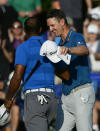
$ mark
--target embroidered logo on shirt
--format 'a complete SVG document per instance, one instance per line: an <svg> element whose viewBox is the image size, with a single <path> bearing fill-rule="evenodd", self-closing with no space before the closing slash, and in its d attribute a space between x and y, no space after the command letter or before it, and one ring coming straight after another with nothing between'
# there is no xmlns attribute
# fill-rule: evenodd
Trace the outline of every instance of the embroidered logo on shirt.
<svg viewBox="0 0 100 131"><path fill-rule="evenodd" d="M78 44L81 44L81 42L78 42Z"/></svg>

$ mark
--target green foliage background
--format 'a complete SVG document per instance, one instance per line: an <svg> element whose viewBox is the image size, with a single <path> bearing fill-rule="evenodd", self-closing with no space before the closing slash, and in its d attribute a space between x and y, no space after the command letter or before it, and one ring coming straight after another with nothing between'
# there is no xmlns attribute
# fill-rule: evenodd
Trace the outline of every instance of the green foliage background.
<svg viewBox="0 0 100 131"><path fill-rule="evenodd" d="M51 9L51 4L52 0L42 0L42 3L43 11L47 12L47 11Z"/></svg>

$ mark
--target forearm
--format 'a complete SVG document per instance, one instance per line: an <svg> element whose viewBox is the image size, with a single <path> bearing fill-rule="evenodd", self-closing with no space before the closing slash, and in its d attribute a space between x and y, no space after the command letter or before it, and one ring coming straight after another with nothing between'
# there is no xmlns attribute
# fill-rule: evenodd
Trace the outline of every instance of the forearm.
<svg viewBox="0 0 100 131"><path fill-rule="evenodd" d="M55 73L55 74L62 79L69 80L70 78L70 74L68 68L67 67L65 68L56 68Z"/></svg>
<svg viewBox="0 0 100 131"><path fill-rule="evenodd" d="M79 46L75 47L71 47L70 46L69 51L70 54L81 55L79 56L83 55L87 55L89 52L88 48L84 46Z"/></svg>
<svg viewBox="0 0 100 131"><path fill-rule="evenodd" d="M5 56L9 62L10 63L14 62L13 61L13 54L8 52L4 47L3 49L2 49Z"/></svg>
<svg viewBox="0 0 100 131"><path fill-rule="evenodd" d="M100 53L95 53L94 55L96 60L100 60Z"/></svg>
<svg viewBox="0 0 100 131"><path fill-rule="evenodd" d="M83 34L86 42L88 42L88 39L87 28L89 26L84 24L83 27Z"/></svg>
<svg viewBox="0 0 100 131"><path fill-rule="evenodd" d="M89 12L92 8L92 0L85 0L86 2L87 7L88 11Z"/></svg>
<svg viewBox="0 0 100 131"><path fill-rule="evenodd" d="M20 86L21 81L20 78L17 77L17 79L14 75L10 83L10 84L6 98L6 100L12 100L13 97L18 90Z"/></svg>
<svg viewBox="0 0 100 131"><path fill-rule="evenodd" d="M7 109L9 109L11 104L12 104L13 98L16 93L18 90L20 86L21 80L20 78L16 77L16 72L11 80L10 84L6 98L5 105Z"/></svg>
<svg viewBox="0 0 100 131"><path fill-rule="evenodd" d="M17 92L20 86L21 80L23 76L25 68L23 65L16 65L15 69L14 74L10 82L10 84L6 98L5 105L7 109L11 109L10 108L12 104L12 101L14 97L14 96Z"/></svg>

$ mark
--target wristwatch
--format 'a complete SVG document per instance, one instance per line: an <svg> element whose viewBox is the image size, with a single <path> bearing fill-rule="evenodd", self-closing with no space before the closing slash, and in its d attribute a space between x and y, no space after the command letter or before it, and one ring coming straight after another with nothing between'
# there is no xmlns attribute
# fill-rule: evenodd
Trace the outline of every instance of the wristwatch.
<svg viewBox="0 0 100 131"><path fill-rule="evenodd" d="M71 48L69 46L67 53L71 54L69 53L71 53Z"/></svg>

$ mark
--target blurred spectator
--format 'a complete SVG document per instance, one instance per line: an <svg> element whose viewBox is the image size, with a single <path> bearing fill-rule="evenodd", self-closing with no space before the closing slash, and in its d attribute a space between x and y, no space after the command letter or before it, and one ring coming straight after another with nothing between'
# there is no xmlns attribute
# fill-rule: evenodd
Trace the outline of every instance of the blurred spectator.
<svg viewBox="0 0 100 131"><path fill-rule="evenodd" d="M9 39L12 45L14 50L14 55L16 51L16 49L19 45L23 43L24 39L24 34L25 36L23 29L22 24L19 20L15 20L12 24L11 28L9 28L8 33ZM19 127L20 123L20 115L21 109L19 105L19 103L23 105L22 100L21 102L20 94L19 94L13 105L11 109L11 131L17 131ZM13 71L9 76L9 81L7 83L9 87L9 82L13 74Z"/></svg>
<svg viewBox="0 0 100 131"><path fill-rule="evenodd" d="M100 37L100 20L98 19L99 17L98 16L95 18L94 18L90 15L88 15L84 21L83 28L83 33L86 41L88 42L88 37L87 28L89 25L90 24L94 24L98 26L98 32L99 30L98 34L98 37Z"/></svg>
<svg viewBox="0 0 100 131"><path fill-rule="evenodd" d="M19 17L19 21L20 19L23 24L24 22L27 17L31 17L35 14L40 13L42 9L41 0L20 0L22 1L18 0L8 0L9 3L15 8L18 13Z"/></svg>
<svg viewBox="0 0 100 131"><path fill-rule="evenodd" d="M11 70L10 65L13 61L13 50L11 44L8 40L9 39L3 39L1 38L2 34L2 30L0 28L0 103L1 105L4 101L6 96L6 91L5 93L6 87L6 82L8 78L9 72L10 74L10 68ZM2 129L5 127L0 127L0 129Z"/></svg>
<svg viewBox="0 0 100 131"><path fill-rule="evenodd" d="M89 14L90 14L92 18L99 20L100 20L100 1L98 1L98 6L90 10Z"/></svg>
<svg viewBox="0 0 100 131"><path fill-rule="evenodd" d="M97 96L96 99L96 101L93 112L93 117L94 129L97 129L97 130L93 130L96 131L98 131L98 125L99 123L100 125L99 121L100 115L99 113L100 109L100 74L98 78L99 81L98 88L96 96ZM99 60L100 63L100 42L97 47L97 50L95 55L95 59L98 60Z"/></svg>
<svg viewBox="0 0 100 131"><path fill-rule="evenodd" d="M55 8L59 9L61 8L64 12L66 16L68 23L68 24L73 25L74 25L76 29L78 32L82 32L83 20L83 13L84 15L83 10L83 1L81 0L75 0L77 1L73 0L53 0L52 7ZM89 13L90 9L91 11L92 5L92 0L85 0L85 3L87 7L87 13ZM86 9L85 10L86 12Z"/></svg>
<svg viewBox="0 0 100 131"><path fill-rule="evenodd" d="M91 54L89 54L90 68L92 73L95 74L100 73L100 61L95 60L95 55L97 54L96 50L97 51L98 46L100 43L100 41L98 37L99 30L97 25L93 24L90 24L87 29L88 36L88 40L87 45L89 49L89 53ZM94 79L95 81L95 75L94 77L93 79L93 74L92 76L91 74L93 80ZM95 89L96 91L96 88Z"/></svg>
<svg viewBox="0 0 100 131"><path fill-rule="evenodd" d="M98 120L98 114L99 116L97 108L100 106L100 104L99 102L99 106L98 104L97 106L98 100L100 101L100 92L99 92L98 91L99 88L100 90L100 61L97 61L95 58L96 55L98 55L97 49L98 51L98 47L100 44L100 40L98 38L99 29L97 25L95 24L89 24L88 28L87 26L88 41L87 45L89 49L89 54L90 52L89 57L91 72L91 74L90 74L93 84L94 90L95 88L96 96L96 101L93 111L93 130L95 131L99 131ZM98 96L98 93L99 93L99 94Z"/></svg>
<svg viewBox="0 0 100 131"><path fill-rule="evenodd" d="M2 28L3 33L2 34L3 38L6 38L7 36L7 31L9 27L10 27L12 23L17 17L17 13L14 9L10 4L8 4L7 0L0 0L0 24Z"/></svg>
<svg viewBox="0 0 100 131"><path fill-rule="evenodd" d="M98 44L97 51L95 55L95 59L98 60L100 60L100 44Z"/></svg>
<svg viewBox="0 0 100 131"><path fill-rule="evenodd" d="M18 130L20 123L20 115L21 109L19 105L19 101L21 98L20 97L20 93L18 93L16 98L11 109L10 117L11 127L11 131L18 131ZM9 75L9 77L7 83L7 87L9 87L10 81L12 77L14 72L11 72Z"/></svg>
<svg viewBox="0 0 100 131"><path fill-rule="evenodd" d="M14 49L15 52L16 50L16 49L19 45L23 43L24 39L24 34L25 36L21 22L19 20L15 20L12 24L12 27L8 30L8 34L10 42L11 42Z"/></svg>
<svg viewBox="0 0 100 131"><path fill-rule="evenodd" d="M2 40L0 37L0 78L4 84L7 79L10 72L10 68L11 70L10 65L13 61L13 51L11 43L6 39ZM4 85L3 83L2 85Z"/></svg>
<svg viewBox="0 0 100 131"><path fill-rule="evenodd" d="M99 28L99 38L100 36L100 1L98 1L98 6L92 9L89 13L90 17L96 21L98 21L96 23L98 24Z"/></svg>
<svg viewBox="0 0 100 131"><path fill-rule="evenodd" d="M6 82L8 78L9 72L10 74L10 65L13 61L13 50L11 45L8 40L4 39L3 41L0 36L0 104L3 104L4 101L6 96L6 91L5 93L6 87ZM6 127L4 126L5 127L0 127L0 129L2 129ZM2 35L2 32L1 33Z"/></svg>

